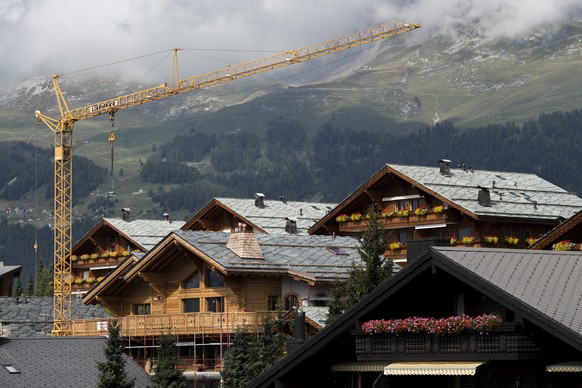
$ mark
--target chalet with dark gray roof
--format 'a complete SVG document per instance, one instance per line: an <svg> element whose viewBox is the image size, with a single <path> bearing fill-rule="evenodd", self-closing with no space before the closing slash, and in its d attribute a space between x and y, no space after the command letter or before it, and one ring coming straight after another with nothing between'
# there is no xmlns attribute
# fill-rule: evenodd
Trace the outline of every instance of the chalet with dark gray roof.
<svg viewBox="0 0 582 388"><path fill-rule="evenodd" d="M97 224L73 246L72 251L73 294L82 296L92 287L101 280L132 253L144 253L148 251L174 230L178 230L184 225L184 221L175 221L168 218L164 220L146 220L134 219L130 217L129 209L125 208L123 218L104 218Z"/></svg>
<svg viewBox="0 0 582 388"><path fill-rule="evenodd" d="M250 332L261 331L263 318L298 308L305 312L309 334L320 330L326 317L326 305L331 296L332 287L335 281L347 278L354 262L359 264L358 240L350 237L269 234L244 231L232 233L178 230L171 233L140 259L132 258L123 263L84 296L83 302L87 304L100 304L115 315L121 326L121 331L125 341L133 345L128 350L134 358L145 364L156 350L146 347L152 335L160 335L170 326L181 345L182 369L189 373L193 370L208 373L218 373L222 364L221 346L226 346L228 339L243 323ZM94 335L97 320L74 320L74 327L81 332Z"/></svg>
<svg viewBox="0 0 582 388"><path fill-rule="evenodd" d="M535 241L531 244L530 249L559 250L569 251L570 250L582 250L582 211L581 211L558 225Z"/></svg>
<svg viewBox="0 0 582 388"><path fill-rule="evenodd" d="M47 337L45 338L0 338L0 386L14 388L45 387L95 387L99 377L98 363L106 361L104 350L107 341L106 337ZM145 387L150 385L150 376L135 362L124 355L126 377L135 382L135 387Z"/></svg>
<svg viewBox="0 0 582 388"><path fill-rule="evenodd" d="M398 263L406 264L408 242L415 239L436 238L448 238L451 245L459 247L480 246L487 247L526 248L536 239L582 210L582 199L575 195L533 174L499 171L488 171L464 167L453 168L449 160L441 160L440 166L415 166L388 164L373 176L309 229L309 234L361 236L367 225L365 217L370 208L375 212L386 232L386 238L390 243L385 254Z"/></svg>
<svg viewBox="0 0 582 388"><path fill-rule="evenodd" d="M317 387L417 387L421 386L440 387L576 387L582 384L582 297L580 286L582 275L582 252L558 252L552 251L479 248L432 247L325 328L290 352L278 363L249 385L254 388ZM431 326L424 326L420 323L439 320L465 323ZM490 326L476 326L488 316Z"/></svg>
<svg viewBox="0 0 582 388"><path fill-rule="evenodd" d="M0 296L12 296L13 288L15 282L15 278L20 277L21 269L21 265L6 265L2 262L0 262Z"/></svg>
<svg viewBox="0 0 582 388"><path fill-rule="evenodd" d="M232 232L240 230L241 224L256 232L274 234L294 234L305 235L310 228L337 205L329 203L290 201L282 197L273 200L269 199L262 193L257 193L254 199L222 198L215 198L206 205L183 226L182 230L199 230Z"/></svg>

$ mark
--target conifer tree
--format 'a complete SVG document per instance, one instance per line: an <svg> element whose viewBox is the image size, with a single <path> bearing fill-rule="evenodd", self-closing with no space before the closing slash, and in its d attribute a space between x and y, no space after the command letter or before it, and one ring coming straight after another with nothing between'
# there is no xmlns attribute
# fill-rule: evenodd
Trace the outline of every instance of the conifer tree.
<svg viewBox="0 0 582 388"><path fill-rule="evenodd" d="M26 293L25 291L26 296L34 296L35 292L35 285L33 275L31 275L33 274L29 275L29 279L27 284Z"/></svg>
<svg viewBox="0 0 582 388"><path fill-rule="evenodd" d="M51 272L48 268L44 266L43 262L41 261L37 269L36 279L34 289L34 296L42 297L45 296L53 296L53 288L52 286L53 276Z"/></svg>
<svg viewBox="0 0 582 388"><path fill-rule="evenodd" d="M16 297L21 296L24 292L20 278L21 277L17 277L15 282L13 292L13 296Z"/></svg>
<svg viewBox="0 0 582 388"><path fill-rule="evenodd" d="M183 372L176 368L178 362L176 342L176 337L170 333L161 335L158 339L158 343L159 347L157 351L158 353L157 362L152 379L153 384L150 388L182 388L186 386L186 382Z"/></svg>
<svg viewBox="0 0 582 388"><path fill-rule="evenodd" d="M246 326L241 326L236 328L233 338L232 344L224 357L224 368L221 374L224 388L243 388L257 376L252 371L257 369L256 345L252 335L248 333Z"/></svg>
<svg viewBox="0 0 582 388"><path fill-rule="evenodd" d="M133 388L135 385L135 380L130 380L125 371L126 362L123 356L123 344L120 335L120 328L115 320L113 322L109 324L108 331L109 334L107 344L104 350L106 361L98 363L99 374L97 384L97 388Z"/></svg>
<svg viewBox="0 0 582 388"><path fill-rule="evenodd" d="M367 227L363 234L358 250L361 260L361 266L353 262L348 279L344 281L339 281L334 284L332 291L332 299L329 306L327 321L328 324L332 322L349 308L371 292L379 285L392 276L393 264L392 260L383 256L383 254L386 249L386 242L384 238L384 231L378 220L373 207L367 209Z"/></svg>

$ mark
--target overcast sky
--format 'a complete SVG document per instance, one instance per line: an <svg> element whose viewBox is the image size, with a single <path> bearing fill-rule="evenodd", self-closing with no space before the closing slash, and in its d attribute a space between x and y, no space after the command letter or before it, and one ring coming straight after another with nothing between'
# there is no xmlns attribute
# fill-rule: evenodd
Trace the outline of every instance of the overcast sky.
<svg viewBox="0 0 582 388"><path fill-rule="evenodd" d="M131 81L157 76L160 82L168 81L171 65L170 61L161 62L174 47L186 49L193 68L180 69L181 78L221 68L232 62L254 59L269 55L269 50L281 51L304 46L360 30L382 22L397 21L421 24L423 28L407 34L417 39L433 34L445 34L461 23L479 26L483 34L515 36L541 24L555 24L569 16L580 15L580 0L274 0L99 0L0 0L0 89L11 87L30 77L37 76L49 78L53 73L85 77L92 72L77 72L88 68L120 75ZM98 66L143 56L143 59L105 67Z"/></svg>

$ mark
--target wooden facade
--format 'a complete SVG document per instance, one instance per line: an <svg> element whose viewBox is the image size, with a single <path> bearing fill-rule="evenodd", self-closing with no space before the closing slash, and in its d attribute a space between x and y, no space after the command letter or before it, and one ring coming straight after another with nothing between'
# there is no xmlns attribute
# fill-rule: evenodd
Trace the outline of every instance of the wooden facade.
<svg viewBox="0 0 582 388"><path fill-rule="evenodd" d="M228 349L232 336L237 328L243 325L251 332L261 332L263 319L280 313L281 309L313 305L309 296L320 297L324 291L330 297L332 284L336 277L321 280L308 272L327 268L327 261L321 261L323 255L342 262L332 270L345 275L357 253L357 241L350 238L317 238L293 236L262 236L267 242L260 246L254 233L225 234L214 232L181 231L169 235L141 259L130 257L120 265L103 281L90 290L84 298L85 304L99 304L111 312L120 326L128 354L144 365L154 363L156 338L167 331L177 335L183 367L208 372L221 370L223 356ZM108 319L97 318L89 320L75 320L72 327L75 335L98 335L106 330ZM295 268L291 262L274 249L297 257L305 268ZM307 333L314 333L321 327L308 321ZM328 243L343 250L340 256L327 248ZM315 248L317 257L307 261ZM252 241L256 244L252 251L247 248ZM310 250L303 259L300 252ZM243 245L232 243L242 238ZM287 305L292 294L292 305ZM276 262L281 255L281 264ZM261 248L269 251L263 254Z"/></svg>
<svg viewBox="0 0 582 388"><path fill-rule="evenodd" d="M366 214L372 210L384 228L387 242L385 255L405 266L407 259L407 243L412 240L432 238L447 238L452 246L462 247L482 247L526 249L539 238L582 207L581 199L532 175L458 170L450 170L445 174L437 168L408 166L387 166L382 169L309 230L309 234L352 236L360 237L367 227ZM479 185L479 179L486 180L489 187ZM532 187L527 187L526 182L531 183Z"/></svg>

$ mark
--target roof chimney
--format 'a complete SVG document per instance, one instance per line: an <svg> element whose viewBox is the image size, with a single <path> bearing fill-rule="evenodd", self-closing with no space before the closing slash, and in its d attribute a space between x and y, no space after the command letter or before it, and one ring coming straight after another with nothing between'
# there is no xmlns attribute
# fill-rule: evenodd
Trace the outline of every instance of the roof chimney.
<svg viewBox="0 0 582 388"><path fill-rule="evenodd" d="M451 176L450 169L450 165L451 161L447 159L441 159L440 162L440 174L446 176L450 177Z"/></svg>
<svg viewBox="0 0 582 388"><path fill-rule="evenodd" d="M281 202L286 204L287 203L286 200L285 196L279 196L279 199Z"/></svg>
<svg viewBox="0 0 582 388"><path fill-rule="evenodd" d="M170 216L169 213L165 212L163 215L164 220L168 221L170 220Z"/></svg>
<svg viewBox="0 0 582 388"><path fill-rule="evenodd" d="M297 234L297 219L295 218L290 217L286 217L286 222L285 231L291 234Z"/></svg>
<svg viewBox="0 0 582 388"><path fill-rule="evenodd" d="M122 208L122 220L126 221L130 221L130 208Z"/></svg>
<svg viewBox="0 0 582 388"><path fill-rule="evenodd" d="M287 349L288 353L292 351L298 347L305 342L305 311L295 310L294 329L294 340L287 342Z"/></svg>
<svg viewBox="0 0 582 388"><path fill-rule="evenodd" d="M265 196L263 193L256 193L255 196L255 206L262 209L265 208L264 200Z"/></svg>
<svg viewBox="0 0 582 388"><path fill-rule="evenodd" d="M478 201L478 202L481 206L490 207L491 207L491 203L490 192L488 188L487 187L479 186Z"/></svg>
<svg viewBox="0 0 582 388"><path fill-rule="evenodd" d="M228 240L225 247L229 249L241 258L246 259L264 259L262 252L257 240L254 232L248 232L244 231L247 228L243 228L243 231L239 232L230 234Z"/></svg>

